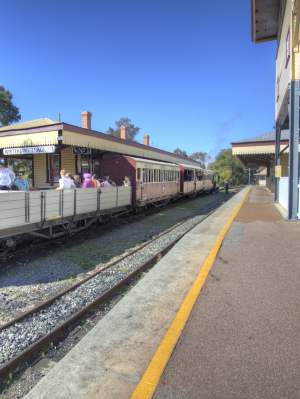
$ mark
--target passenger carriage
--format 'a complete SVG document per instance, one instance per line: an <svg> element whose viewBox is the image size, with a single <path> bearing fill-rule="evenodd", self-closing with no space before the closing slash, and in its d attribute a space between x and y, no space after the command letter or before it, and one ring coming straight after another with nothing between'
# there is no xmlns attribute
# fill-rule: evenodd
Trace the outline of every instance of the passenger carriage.
<svg viewBox="0 0 300 399"><path fill-rule="evenodd" d="M202 168L200 166L196 166L187 164L179 163L180 171L180 177L181 175L180 184L180 191L185 195L194 195L203 192L207 193L211 192L213 188L213 184L214 174L213 172Z"/></svg>
<svg viewBox="0 0 300 399"><path fill-rule="evenodd" d="M163 162L147 159L125 156L113 156L109 157L104 157L101 162L101 169L102 175L109 175L111 179L118 184L122 184L122 180L124 175L129 177L132 185L132 201L133 205L140 206L147 204L165 200L179 196L180 192L180 170L179 166L173 163Z"/></svg>
<svg viewBox="0 0 300 399"><path fill-rule="evenodd" d="M48 119L47 118L0 128L0 157L4 159L7 166L16 171L22 167L30 181L31 192L0 192L0 244L6 243L7 238L27 233L50 237L73 232L87 227L107 214L114 214L129 211L133 208L168 200L182 195L209 190L211 182L206 182L207 172L203 171L196 162L150 146L148 134L142 144L127 139L126 129L122 129L120 138L98 132L91 129L91 113L85 112L82 116L82 127ZM72 174L94 173L100 176L109 176L118 186L95 189L55 190L58 184L60 168ZM125 175L130 178L131 187L122 186Z"/></svg>

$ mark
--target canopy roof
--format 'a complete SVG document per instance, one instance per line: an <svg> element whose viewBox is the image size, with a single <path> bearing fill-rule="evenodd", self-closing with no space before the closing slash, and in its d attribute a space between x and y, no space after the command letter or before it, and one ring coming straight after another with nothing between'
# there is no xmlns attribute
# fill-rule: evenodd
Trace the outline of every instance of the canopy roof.
<svg viewBox="0 0 300 399"><path fill-rule="evenodd" d="M275 154L275 142L276 136L275 131L271 131L262 134L258 136L246 139L241 140L238 142L232 142L232 154L240 156L241 155L260 155L260 157L269 154ZM288 145L289 141L289 130L281 130L281 144L280 149L283 150Z"/></svg>
<svg viewBox="0 0 300 399"><path fill-rule="evenodd" d="M52 125L60 122L47 118L40 118L38 119L32 120L19 123L6 126L0 127L0 132L3 131L8 131L24 129L32 128L42 126L47 126Z"/></svg>
<svg viewBox="0 0 300 399"><path fill-rule="evenodd" d="M278 19L281 0L251 0L252 10L252 40L256 43L269 40L273 40L277 38L278 28Z"/></svg>
<svg viewBox="0 0 300 399"><path fill-rule="evenodd" d="M184 163L194 167L199 167L199 163L190 159L179 156L173 153L149 146L130 140L126 140L93 130L84 128L66 123L54 121L48 118L44 118L3 127L0 128L0 148L11 148L42 145L65 145L89 148L108 153L113 153L152 159L159 161L175 163Z"/></svg>
<svg viewBox="0 0 300 399"><path fill-rule="evenodd" d="M261 134L261 135L256 136L240 140L236 142L232 142L232 145L235 146L241 145L247 143L254 143L252 144L259 143L275 142L276 136L275 130L267 132ZM289 130L282 130L281 133L281 141L288 141L289 139Z"/></svg>

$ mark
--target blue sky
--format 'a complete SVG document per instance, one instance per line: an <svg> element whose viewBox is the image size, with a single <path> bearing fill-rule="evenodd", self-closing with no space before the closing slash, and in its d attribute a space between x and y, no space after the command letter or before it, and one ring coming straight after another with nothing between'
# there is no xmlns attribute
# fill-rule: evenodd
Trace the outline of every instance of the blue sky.
<svg viewBox="0 0 300 399"><path fill-rule="evenodd" d="M13 93L15 103L20 109L23 121L47 116L56 119L60 110L63 121L80 125L80 112L89 109L93 115L92 127L103 132L122 116L128 116L141 130L137 139L141 140L144 132L150 133L152 145L171 151L179 147L190 153L196 151L207 151L213 155L221 149L229 146L231 141L255 135L274 128L275 42L253 45L250 35L250 0L216 0L212 2L201 0L153 0L149 1L119 0L72 0L1 0L0 83Z"/></svg>

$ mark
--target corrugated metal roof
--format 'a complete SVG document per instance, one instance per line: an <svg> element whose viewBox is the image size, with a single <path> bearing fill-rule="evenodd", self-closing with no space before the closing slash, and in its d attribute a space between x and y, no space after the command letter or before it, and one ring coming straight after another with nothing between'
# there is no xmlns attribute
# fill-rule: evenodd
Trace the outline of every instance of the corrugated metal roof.
<svg viewBox="0 0 300 399"><path fill-rule="evenodd" d="M247 143L264 142L275 141L276 137L275 131L269 131L271 132L266 132L258 136L253 137L245 139L240 140L232 143L232 144ZM281 140L289 140L289 130L282 130L281 133Z"/></svg>
<svg viewBox="0 0 300 399"><path fill-rule="evenodd" d="M191 165L189 164L179 163L179 165L186 169L193 169L202 170L204 169L199 166Z"/></svg>
<svg viewBox="0 0 300 399"><path fill-rule="evenodd" d="M6 131L18 129L24 129L37 127L51 125L59 122L48 118L38 118L40 119L30 120L32 121L23 122L6 126L0 127L0 131Z"/></svg>
<svg viewBox="0 0 300 399"><path fill-rule="evenodd" d="M164 166L173 166L177 167L178 165L173 163L160 161L151 160L142 158L134 157L131 156L130 158L134 159L135 161L143 163L147 163L156 164Z"/></svg>

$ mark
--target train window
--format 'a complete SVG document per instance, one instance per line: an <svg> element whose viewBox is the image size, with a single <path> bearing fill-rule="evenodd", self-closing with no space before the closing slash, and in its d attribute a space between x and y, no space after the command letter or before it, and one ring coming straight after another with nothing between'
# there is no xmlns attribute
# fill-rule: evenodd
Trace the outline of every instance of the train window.
<svg viewBox="0 0 300 399"><path fill-rule="evenodd" d="M194 179L194 175L193 170L184 170L184 181L193 181Z"/></svg>
<svg viewBox="0 0 300 399"><path fill-rule="evenodd" d="M147 181L147 169L143 168L143 182L146 183Z"/></svg>
<svg viewBox="0 0 300 399"><path fill-rule="evenodd" d="M148 173L148 177L147 181L150 182L151 181L151 177L150 176L151 172L150 169L147 169Z"/></svg>
<svg viewBox="0 0 300 399"><path fill-rule="evenodd" d="M137 180L141 180L141 170L139 167L137 170Z"/></svg>

